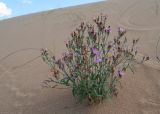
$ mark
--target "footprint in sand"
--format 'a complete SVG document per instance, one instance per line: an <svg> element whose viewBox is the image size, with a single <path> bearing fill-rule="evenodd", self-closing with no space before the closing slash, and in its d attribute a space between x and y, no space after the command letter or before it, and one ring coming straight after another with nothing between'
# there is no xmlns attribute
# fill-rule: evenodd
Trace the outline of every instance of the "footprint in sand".
<svg viewBox="0 0 160 114"><path fill-rule="evenodd" d="M24 92L21 87L17 87L15 82L14 81L14 76L12 72L10 72L12 71L8 69L1 65L0 66L0 80L1 78L0 87L1 87L0 91L1 95L1 99L0 100L3 99L7 98L6 97L5 94L7 94L8 99L16 99L16 100L12 102L12 105L16 107L24 106L25 104L25 106L27 105L31 105L34 103L29 100L27 102L27 99L30 99L34 97L36 95L32 92Z"/></svg>
<svg viewBox="0 0 160 114"><path fill-rule="evenodd" d="M18 88L12 85L8 84L6 84L6 88L7 86L10 90L10 92L11 90L13 94L14 92L16 96L19 97L23 98L26 97L31 97L35 95L32 93L25 93L20 90L20 88Z"/></svg>
<svg viewBox="0 0 160 114"><path fill-rule="evenodd" d="M5 66L0 65L0 79L2 79L4 77L13 77L13 74L9 71L11 70L4 67Z"/></svg>
<svg viewBox="0 0 160 114"><path fill-rule="evenodd" d="M145 2L143 1L134 2L132 5L127 8L126 9L121 15L119 23L120 26L130 29L135 30L145 30L160 29L160 14L159 16L160 8L159 9L160 2L157 0L154 1L156 2L152 2L152 0L146 0Z"/></svg>
<svg viewBox="0 0 160 114"><path fill-rule="evenodd" d="M13 85L10 85L13 83L11 78L13 78L13 76L14 76L12 72L9 71L11 70L4 68L6 67L4 67L0 65L0 79L4 77L6 79L7 77L7 82L5 82L5 87L9 88L10 90L10 91L14 92L16 96L22 97L26 97L29 96L30 97L34 95L30 93L26 94L20 91L21 90Z"/></svg>

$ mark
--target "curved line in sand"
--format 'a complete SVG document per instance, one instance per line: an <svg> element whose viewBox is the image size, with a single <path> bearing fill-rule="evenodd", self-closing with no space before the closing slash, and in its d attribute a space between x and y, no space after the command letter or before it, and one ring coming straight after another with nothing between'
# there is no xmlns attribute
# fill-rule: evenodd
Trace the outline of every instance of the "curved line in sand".
<svg viewBox="0 0 160 114"><path fill-rule="evenodd" d="M160 63L156 61L151 58L150 59L150 60L144 62L143 64L149 67L153 68L157 70L160 70ZM138 53L136 59L138 60L142 60L142 59L145 55L141 53ZM138 62L137 60L136 62Z"/></svg>
<svg viewBox="0 0 160 114"><path fill-rule="evenodd" d="M40 49L36 48L22 48L24 49L20 49L12 52L1 58L0 57L0 62L1 62L11 56L19 52L31 50L40 51Z"/></svg>
<svg viewBox="0 0 160 114"><path fill-rule="evenodd" d="M14 70L18 68L22 67L36 60L42 56L38 56L34 58L25 62L25 63L12 67L12 70Z"/></svg>
<svg viewBox="0 0 160 114"><path fill-rule="evenodd" d="M154 25L139 25L132 22L131 21L132 17L131 19L130 14L131 14L133 13L129 13L134 9L135 9L137 5L138 5L143 1L137 1L139 2L135 2L123 11L120 16L119 23L118 22L119 26L129 29L134 30L140 30L144 31L145 30L149 30L160 29L160 23L158 23ZM155 1L156 9L156 14L158 17L158 12L159 8L158 1Z"/></svg>
<svg viewBox="0 0 160 114"><path fill-rule="evenodd" d="M11 56L16 54L20 52L31 50L40 51L40 49L36 48L23 48L25 49L20 49L12 52L1 58L0 61L1 62ZM18 68L22 67L34 61L40 57L40 55L32 59L27 61L24 63L13 67L12 70L14 70Z"/></svg>
<svg viewBox="0 0 160 114"><path fill-rule="evenodd" d="M160 24L159 22L156 26L150 25L148 25L144 26L146 25L141 26L131 22L130 18L131 20L131 18L129 14L131 14L130 12L135 8L137 8L135 7L143 2L145 1L138 1L133 3L123 11L120 15L119 24L118 22L119 26L129 29L134 30L143 30L141 31L149 30L160 29ZM149 60L143 63L145 65L151 67L155 69L160 70L160 63L152 59ZM158 2L159 1L155 0L155 5L157 5L156 8L156 15L158 15L159 11L158 13L159 7ZM140 53L138 54L138 58L143 58L144 56L144 54Z"/></svg>
<svg viewBox="0 0 160 114"><path fill-rule="evenodd" d="M24 51L31 50L40 51L40 49L36 48L25 48L23 49L17 50L13 52L12 52L5 56L0 59L0 63L1 62L11 56L19 52ZM144 65L145 65L149 66L158 70L160 70L160 63L156 62L158 61L152 60L151 59L149 60L145 62L144 61ZM20 65L13 67L13 69L16 69L20 67L24 66L29 63L30 63L39 58L41 56L38 56ZM141 53L138 53L138 57L136 58L143 58L145 55Z"/></svg>

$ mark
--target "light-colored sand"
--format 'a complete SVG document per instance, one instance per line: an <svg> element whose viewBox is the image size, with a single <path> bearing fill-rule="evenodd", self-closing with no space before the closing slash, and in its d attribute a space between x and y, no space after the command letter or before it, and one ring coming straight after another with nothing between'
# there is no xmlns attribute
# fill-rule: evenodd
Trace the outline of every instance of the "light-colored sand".
<svg viewBox="0 0 160 114"><path fill-rule="evenodd" d="M155 62L155 52L156 44L160 35L160 0L111 0L107 1L88 5L56 10L25 16L15 18L3 21L0 22L0 114L160 114L160 74L159 63ZM39 49L42 48L50 48L56 55L60 55L64 50L64 41L68 38L71 31L83 20L91 21L91 19L101 13L101 12L109 15L108 24L110 24L115 32L117 26L125 27L128 31L127 36L128 39L136 38L140 38L139 47L141 53L146 54L152 57L152 60L144 65L137 65L135 74L128 72L125 77L121 80L123 88L121 88L119 95L111 101L107 101L97 106L89 106L85 104L81 105L76 103L76 99L72 97L71 90L42 89L39 83L50 75L48 67L41 59ZM160 45L158 53L160 57Z"/></svg>

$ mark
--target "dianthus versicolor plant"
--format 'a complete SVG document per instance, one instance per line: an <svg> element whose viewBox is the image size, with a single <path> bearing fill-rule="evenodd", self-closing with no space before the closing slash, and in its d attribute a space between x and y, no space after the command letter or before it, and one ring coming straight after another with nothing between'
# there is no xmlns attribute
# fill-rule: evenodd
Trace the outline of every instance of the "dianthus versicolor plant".
<svg viewBox="0 0 160 114"><path fill-rule="evenodd" d="M67 53L64 53L62 57L58 59L54 56L50 55L48 49L42 49L41 54L44 61L50 66L50 70L53 75L48 79L43 82L46 87L56 87L51 84L58 84L62 85L69 86L72 90L73 95L78 97L81 101L86 99L92 103L96 103L101 101L106 98L112 98L113 96L117 96L118 92L118 88L120 84L120 79L124 76L127 69L131 69L133 72L133 62L137 53L136 46L138 39L134 39L129 46L126 36L125 38L126 30L123 28L119 27L118 32L114 38L109 41L109 37L111 32L111 26L106 26L107 16L101 14L101 15L93 19L94 24L87 24L83 22L80 25L72 34L71 32L71 37L69 41L65 44L67 49Z"/></svg>

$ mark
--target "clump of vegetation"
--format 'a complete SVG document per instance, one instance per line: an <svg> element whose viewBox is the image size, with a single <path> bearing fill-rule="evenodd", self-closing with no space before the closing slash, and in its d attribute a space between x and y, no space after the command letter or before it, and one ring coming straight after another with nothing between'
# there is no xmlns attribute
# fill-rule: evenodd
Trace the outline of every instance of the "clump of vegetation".
<svg viewBox="0 0 160 114"><path fill-rule="evenodd" d="M106 98L112 98L113 96L117 96L118 92L118 88L120 84L120 79L124 76L127 69L131 69L133 72L133 62L137 53L136 46L138 39L134 39L129 46L126 36L125 38L126 30L123 28L119 27L117 31L118 31L117 35L113 39L109 38L111 31L111 26L106 26L107 16L101 15L94 19L93 20L94 24L85 24L83 21L80 25L71 35L71 39L65 44L68 51L59 59L54 56L50 56L48 49L43 49L41 54L43 59L50 67L51 71L53 75L52 77L44 81L45 86L50 87L57 87L55 86L50 86L54 83L63 85L71 87L73 95L79 97L81 101L87 99L92 103L96 103L101 101Z"/></svg>

